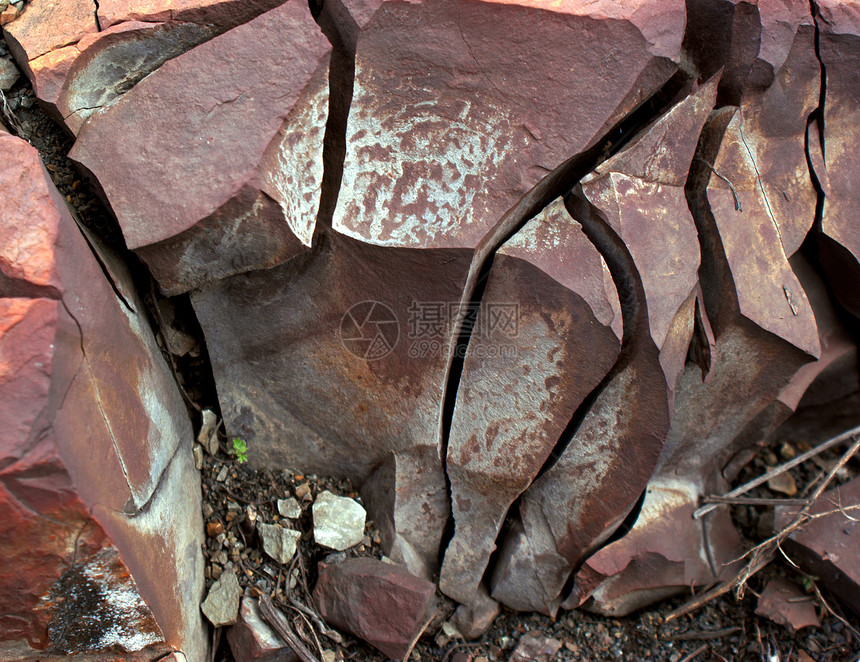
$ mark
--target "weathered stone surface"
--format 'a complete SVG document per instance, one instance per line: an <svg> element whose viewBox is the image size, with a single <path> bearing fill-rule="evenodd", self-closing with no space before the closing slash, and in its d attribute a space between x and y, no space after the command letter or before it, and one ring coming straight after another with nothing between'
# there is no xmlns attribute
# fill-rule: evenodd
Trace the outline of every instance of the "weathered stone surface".
<svg viewBox="0 0 860 662"><path fill-rule="evenodd" d="M458 606L451 618L451 622L457 630L465 639L470 640L478 639L490 628L494 620L501 612L501 607L498 602L489 597L486 587L481 585L474 596L469 599L467 604L462 604Z"/></svg>
<svg viewBox="0 0 860 662"><path fill-rule="evenodd" d="M820 58L826 72L827 82L823 110L823 134L820 138L824 169L817 166L815 173L825 192L819 240L822 257L822 265L839 300L855 316L860 318L860 297L854 284L860 276L860 234L854 221L860 212L860 206L856 194L856 183L860 169L860 157L856 145L856 129L860 116L858 101L860 86L860 18L855 5L828 0L815 3L820 13L816 18L820 33ZM812 134L811 141L820 137Z"/></svg>
<svg viewBox="0 0 860 662"><path fill-rule="evenodd" d="M574 435L558 459L524 494L520 505L521 526L507 535L525 536L528 540L511 542L501 556L492 580L492 596L517 609L537 609L553 615L569 572L614 531L640 497L657 461L668 429L675 378L682 367L693 330L693 310L699 251L694 222L688 212L683 187L700 131L715 101L717 80L713 80L665 114L632 143L584 179L567 205L606 260L623 302L624 342L620 359L598 392ZM533 562L539 567L529 573L522 570Z"/></svg>
<svg viewBox="0 0 860 662"><path fill-rule="evenodd" d="M291 648L283 643L266 622L261 618L257 600L245 597L241 602L237 623L227 630L227 639L236 662L298 662L299 658Z"/></svg>
<svg viewBox="0 0 860 662"><path fill-rule="evenodd" d="M106 543L86 542L103 529L136 580L140 592L161 627L168 642L198 660L206 648L198 606L203 586L199 479L193 467L190 449L192 434L187 414L170 371L161 356L125 267L93 238L85 240L31 146L5 133L0 139L0 218L0 296L4 320L3 355L0 361L0 389L5 430L0 475L4 493L2 521L21 525L6 539L31 541L29 552L38 562L22 561L14 576L4 575L0 586L3 620L14 625L2 631L5 640L28 638L33 645L45 646L45 628L33 620L32 609L74 555L75 537L81 532L80 548L95 552ZM11 559L23 553L21 549L7 553ZM18 334L27 331L26 343Z"/></svg>
<svg viewBox="0 0 860 662"><path fill-rule="evenodd" d="M292 0L165 63L83 129L70 155L97 179L121 226L126 242L148 265L166 293L175 294L242 271L273 266L304 251L313 231L322 176L322 140L327 112L327 70L330 47L303 1Z"/></svg>
<svg viewBox="0 0 860 662"><path fill-rule="evenodd" d="M415 3L385 2L359 35L356 59L356 84L347 133L348 150L342 190L334 220L334 228L355 238L383 245L422 248L476 246L513 204L550 170L590 146L671 76L678 61L685 17L683 3L666 1L648 5L648 11L639 11L644 3L582 5L575 2L561 2L550 10L538 2L525 0L515 3L477 2L460 5L437 1ZM601 50L578 47L583 43L611 43L619 49L611 60L605 59ZM534 38L547 45L535 67Z"/></svg>
<svg viewBox="0 0 860 662"><path fill-rule="evenodd" d="M836 596L856 614L860 615L860 526L855 511L844 513L839 508L860 506L860 478L854 478L846 484L830 489L821 496L809 512L812 516L830 513L812 520L781 543L785 553L807 573L816 577ZM774 529L779 530L789 524L798 512L798 507L781 506L775 509Z"/></svg>
<svg viewBox="0 0 860 662"><path fill-rule="evenodd" d="M312 509L313 513L314 540L322 546L341 551L358 544L363 539L366 515L365 509L352 498L337 496L328 491L323 491L317 497Z"/></svg>
<svg viewBox="0 0 860 662"><path fill-rule="evenodd" d="M415 576L400 566L386 563L370 558L354 558L335 565L320 564L319 577L314 592L314 598L323 619L333 627L344 630L363 639L393 659L399 659L404 656L432 615L435 603L435 585Z"/></svg>
<svg viewBox="0 0 860 662"><path fill-rule="evenodd" d="M301 532L293 529L287 529L279 525L272 525L261 523L257 523L257 529L262 539L264 551L272 558L282 564L289 564L295 554L297 542L301 537Z"/></svg>
<svg viewBox="0 0 860 662"><path fill-rule="evenodd" d="M550 662L554 659L556 654L561 648L562 642L556 639L544 636L538 633L527 633L519 639L516 647L508 659L511 662Z"/></svg>
<svg viewBox="0 0 860 662"><path fill-rule="evenodd" d="M277 502L278 511L280 515L289 519L296 519L300 517L302 512L301 507L297 500L293 497L289 497L288 499L279 499Z"/></svg>
<svg viewBox="0 0 860 662"><path fill-rule="evenodd" d="M392 556L422 575L432 575L448 510L441 454L441 421L445 387L461 314L483 259L521 219L522 211L505 215L549 171L595 145L617 121L662 86L676 70L685 13L681 2L662 2L647 14L636 10L645 4L585 6L567 2L551 11L536 3L477 2L462 6L431 0L420 3L385 2L373 13L364 5L358 23L355 89L346 130L346 160L332 227L313 259L242 277L208 288L193 299L211 350L222 409L230 434L256 434L260 440L290 437L291 448L263 448L260 459L343 474L364 485L361 492ZM399 342L381 332L378 319L364 326L351 317L341 329L342 318L353 305L371 303L353 312L364 322L369 311L399 321ZM266 347L266 363L248 371L239 365L252 335L256 350ZM611 59L578 44L607 40L620 48ZM532 51L535 41L554 45L535 67ZM352 348L375 341L374 354L350 356Z"/></svg>
<svg viewBox="0 0 860 662"><path fill-rule="evenodd" d="M241 590L234 569L230 566L224 570L220 577L210 588L205 600L201 605L201 609L213 626L220 627L236 623L240 606Z"/></svg>
<svg viewBox="0 0 860 662"><path fill-rule="evenodd" d="M820 279L799 254L790 262L811 302L822 348L821 359L802 366L772 400L755 414L743 408L740 399L728 410L740 418L726 437L720 437L719 427L708 431L705 413L689 414L683 398L657 470L649 483L640 515L628 534L591 556L577 575L572 593L567 599L565 607L580 606L605 614L624 615L673 593L689 590L690 586L705 586L728 576L735 568L728 562L739 557L743 549L725 507L719 507L699 520L692 517L703 495L727 491L727 483L786 418L794 411L802 394L816 380L831 382L843 362L856 364L856 347L838 320ZM712 353L712 372L707 380L721 381L726 370L735 377L718 388L726 389L740 377L734 353L725 351L723 335ZM690 366L680 382L688 389L704 388L699 366ZM757 407L774 393L765 377L751 383L751 388L767 388ZM730 395L720 390L705 406L724 406ZM717 420L728 426L727 413Z"/></svg>
<svg viewBox="0 0 860 662"><path fill-rule="evenodd" d="M816 612L816 606L813 596L806 594L795 584L782 577L777 577L767 583L758 600L755 614L768 618L778 624L783 625L793 632L806 627L820 627L821 624Z"/></svg>
<svg viewBox="0 0 860 662"><path fill-rule="evenodd" d="M5 91L9 90L17 81L20 77L20 73L14 63L6 59L0 59L0 90Z"/></svg>
<svg viewBox="0 0 860 662"><path fill-rule="evenodd" d="M111 0L97 5L97 13L91 2L45 2L34 0L20 19L9 24L7 34L13 52L33 83L38 97L59 121L76 135L86 119L117 98L166 61L215 36L244 23L280 4L284 0L262 0L251 2L236 0L155 0L151 2L134 2Z"/></svg>
<svg viewBox="0 0 860 662"><path fill-rule="evenodd" d="M604 547L588 558L577 573L571 593L562 605L566 608L580 607L606 615L623 616L654 602L695 587L705 587L731 575L738 565L730 563L742 554L740 538L733 525L727 509L723 507L710 514L705 521L693 520L692 515L698 504L699 495L694 482L668 477L651 478L643 503L632 530L618 540ZM703 548L703 537L708 547L706 554Z"/></svg>
<svg viewBox="0 0 860 662"><path fill-rule="evenodd" d="M450 480L455 531L441 568L440 587L447 595L468 606L474 599L509 507L534 479L583 400L596 387L614 364L621 346L621 312L614 284L604 261L559 199L538 215L497 252L465 358L449 440L446 469Z"/></svg>
<svg viewBox="0 0 860 662"><path fill-rule="evenodd" d="M720 105L728 103L738 106L740 121L737 131L747 160L756 168L752 177L787 257L796 253L814 223L817 195L807 164L805 144L807 121L818 105L821 86L821 68L816 53L814 22L808 1L746 3L733 0L704 1L692 0L688 5L688 23L684 48L702 75L710 76L722 69Z"/></svg>

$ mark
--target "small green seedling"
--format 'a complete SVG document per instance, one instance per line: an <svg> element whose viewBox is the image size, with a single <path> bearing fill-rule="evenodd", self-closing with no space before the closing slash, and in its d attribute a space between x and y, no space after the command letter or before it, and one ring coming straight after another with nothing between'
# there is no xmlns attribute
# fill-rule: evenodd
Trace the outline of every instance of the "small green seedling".
<svg viewBox="0 0 860 662"><path fill-rule="evenodd" d="M815 583L820 577L809 575L803 575L800 580L801 584L807 593L811 593L814 589Z"/></svg>
<svg viewBox="0 0 860 662"><path fill-rule="evenodd" d="M237 462L242 463L247 462L247 445L242 439L237 437L232 440L233 451L232 451L236 458Z"/></svg>

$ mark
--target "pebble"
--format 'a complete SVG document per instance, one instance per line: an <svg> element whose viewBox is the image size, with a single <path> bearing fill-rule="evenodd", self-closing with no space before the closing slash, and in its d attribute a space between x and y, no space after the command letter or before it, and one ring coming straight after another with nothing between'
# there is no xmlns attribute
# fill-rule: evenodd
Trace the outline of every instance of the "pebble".
<svg viewBox="0 0 860 662"><path fill-rule="evenodd" d="M20 76L20 72L12 61L5 59L0 59L0 90L7 91L17 82Z"/></svg>
<svg viewBox="0 0 860 662"><path fill-rule="evenodd" d="M228 469L226 465L223 465L220 470L216 477L216 481L222 483L226 480L228 473Z"/></svg>
<svg viewBox="0 0 860 662"><path fill-rule="evenodd" d="M241 590L234 570L231 566L226 568L219 579L212 585L206 598L201 607L204 614L211 623L216 627L231 625L236 622L240 604Z"/></svg>
<svg viewBox="0 0 860 662"><path fill-rule="evenodd" d="M296 519L300 517L302 512L301 508L297 500L293 497L290 497L286 499L278 499L277 504L278 511L282 517L290 519Z"/></svg>
<svg viewBox="0 0 860 662"><path fill-rule="evenodd" d="M264 551L272 558L282 564L288 564L292 559L295 554L298 540L301 538L301 532L290 529L286 529L280 526L257 523L257 529L260 534L263 544Z"/></svg>
<svg viewBox="0 0 860 662"><path fill-rule="evenodd" d="M210 522L206 524L207 535L212 538L216 537L224 531L222 523L219 520L214 522Z"/></svg>
<svg viewBox="0 0 860 662"><path fill-rule="evenodd" d="M363 541L366 516L366 510L352 498L336 496L327 490L319 494L313 507L314 537L315 541L322 546L341 551L345 550Z"/></svg>

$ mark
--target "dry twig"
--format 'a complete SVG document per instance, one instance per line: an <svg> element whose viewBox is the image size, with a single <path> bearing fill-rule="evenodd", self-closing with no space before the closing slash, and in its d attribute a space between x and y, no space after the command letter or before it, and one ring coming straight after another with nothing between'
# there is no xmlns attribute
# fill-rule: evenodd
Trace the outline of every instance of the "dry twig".
<svg viewBox="0 0 860 662"><path fill-rule="evenodd" d="M813 515L808 514L811 508L833 480L837 473L860 449L860 438L857 438L851 446L830 470L825 478L816 488L803 507L789 524L768 539L749 550L736 561L749 557L747 564L731 579L709 590L666 615L663 622L668 622L678 617L691 612L715 598L735 588L738 601L742 599L747 581L772 560L781 542L791 534L812 519L835 513L855 509L851 506ZM844 434L856 438L860 432L860 428L856 428Z"/></svg>
<svg viewBox="0 0 860 662"><path fill-rule="evenodd" d="M860 434L860 426L856 426L820 444L814 448L801 454L779 466L727 493L723 498L730 498L737 497L766 482L771 478L783 473L828 449ZM708 504L697 509L693 515L697 520L717 507L715 504Z"/></svg>
<svg viewBox="0 0 860 662"><path fill-rule="evenodd" d="M320 660L311 652L291 629L285 618L274 606L268 595L263 594L259 601L260 614L275 631L293 650L301 659L304 662L320 662Z"/></svg>

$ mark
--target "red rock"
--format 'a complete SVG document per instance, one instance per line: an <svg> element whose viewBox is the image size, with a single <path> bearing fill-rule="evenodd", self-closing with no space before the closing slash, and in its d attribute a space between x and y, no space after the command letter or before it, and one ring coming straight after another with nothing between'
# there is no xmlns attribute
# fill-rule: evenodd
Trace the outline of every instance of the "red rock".
<svg viewBox="0 0 860 662"><path fill-rule="evenodd" d="M809 511L811 516L824 515L811 520L782 543L782 548L791 560L801 567L805 573L818 577L823 585L856 614L860 615L860 532L855 510L842 513L840 509L860 506L860 478L854 478L849 482L826 491ZM775 509L774 530L779 531L793 521L798 511L798 507L780 506Z"/></svg>
<svg viewBox="0 0 860 662"><path fill-rule="evenodd" d="M4 35L12 53L20 66L25 67L27 62L58 49L74 44L84 36L98 31L94 5L91 0L67 0L63 2L56 2L52 0L31 0L20 17L3 27Z"/></svg>
<svg viewBox="0 0 860 662"><path fill-rule="evenodd" d="M152 334L125 267L93 238L85 239L41 164L35 149L21 140L4 133L0 137L0 213L4 219L0 244L0 348L0 411L9 432L0 444L0 477L3 487L0 520L16 528L4 535L6 559L29 555L0 577L1 621L10 625L1 635L14 647L24 638L36 647L45 645L45 626L32 610L73 558L84 559L112 541L163 631L168 643L194 657L206 650L198 607L203 586L199 479L194 471L190 451L192 432L183 402ZM81 534L76 558L75 540Z"/></svg>
<svg viewBox="0 0 860 662"><path fill-rule="evenodd" d="M683 187L701 129L715 100L715 79L670 110L627 147L586 177L568 202L568 207L606 259L623 302L624 340L621 357L594 397L593 403L558 460L525 491L520 504L521 527L514 530L529 541L511 542L501 556L493 577L491 595L514 609L537 609L553 615L568 574L619 525L641 495L659 457L669 425L670 397L676 376L684 362L693 329L693 306L699 250L694 223L688 212ZM539 571L523 572L526 565L547 566Z"/></svg>
<svg viewBox="0 0 860 662"><path fill-rule="evenodd" d="M682 2L663 2L649 18L634 8L588 10L570 2L551 12L534 3L511 4L484 2L460 6L437 1L411 4L387 2L372 13L374 3L351 3L359 29L357 36L340 26L357 43L355 90L345 131L347 161L330 232L314 258L217 284L192 296L215 364L221 404L229 434L257 436L263 461L346 475L361 485L370 513L382 530L386 552L423 576L432 574L449 511L442 463L441 416L461 302L468 302L483 259L527 218L516 204L546 173L593 146L613 124L661 87L676 70L684 15ZM382 335L365 338L351 321L349 343L367 345L375 337L381 350L369 364L343 345L340 324L350 307L367 302L381 302L399 322L398 343ZM409 337L410 317L426 313L416 304L442 305L444 318L434 338ZM266 368L247 373L240 365L250 328L257 328L256 348L266 347ZM577 43L612 39L622 49L611 61ZM534 41L558 45L535 60ZM288 448L274 441L285 436L295 440ZM599 20L607 11L619 20ZM601 72L590 78L579 75L583 71ZM514 45L506 37L521 34Z"/></svg>
<svg viewBox="0 0 860 662"><path fill-rule="evenodd" d="M435 585L413 575L401 567L369 558L352 558L335 565L320 564L319 578L314 589L314 598L322 618L331 626L348 632L363 639L392 658L399 659L405 655L426 625L435 605Z"/></svg>
<svg viewBox="0 0 860 662"><path fill-rule="evenodd" d="M464 362L450 434L446 467L451 486L455 533L446 551L439 587L449 596L468 606L474 599L509 507L534 479L583 400L597 386L615 362L621 345L621 313L614 285L605 262L558 199L541 213L497 251Z"/></svg>
<svg viewBox="0 0 860 662"><path fill-rule="evenodd" d="M246 597L242 599L237 624L227 629L227 639L236 662L298 662L299 658L295 652L288 646L284 644L266 622L260 616L257 600Z"/></svg>
<svg viewBox="0 0 860 662"><path fill-rule="evenodd" d="M795 632L805 627L820 627L821 624L816 612L816 605L813 596L806 594L795 584L783 578L779 577L768 582L758 599L756 614L768 618L774 622L788 628L791 632Z"/></svg>
<svg viewBox="0 0 860 662"><path fill-rule="evenodd" d="M86 119L117 98L166 61L215 36L244 23L280 4L284 0L257 0L250 2L239 0L156 0L147 3L110 0L97 5L98 17L92 3L87 0L58 3L34 0L20 19L9 24L7 34L13 53L32 81L38 97L58 121L76 135Z"/></svg>
<svg viewBox="0 0 860 662"><path fill-rule="evenodd" d="M360 240L395 247L475 247L510 208L548 172L598 141L618 120L656 91L676 70L685 16L683 3L671 1L648 4L648 11L638 11L645 3L585 5L563 1L547 11L541 3L525 0L515 3L483 1L460 5L436 1L413 3L385 2L358 36L355 88L347 133L347 152L342 189L334 219L334 229ZM620 50L607 60L602 50L577 47L583 43L611 43ZM534 48L537 39L543 45L538 62Z"/></svg>
<svg viewBox="0 0 860 662"><path fill-rule="evenodd" d="M561 648L562 642L556 639L530 632L521 637L510 657L508 658L510 662L550 662L554 659L556 654Z"/></svg>
<svg viewBox="0 0 860 662"><path fill-rule="evenodd" d="M820 31L820 58L826 72L826 95L823 106L823 136L820 140L824 169L816 168L816 174L825 191L819 240L822 265L839 300L853 315L860 317L860 298L854 284L860 276L860 234L854 221L860 208L855 192L860 160L856 144L855 131L860 113L858 109L858 91L860 87L860 20L855 6L830 0L815 3L819 11L816 21ZM819 136L811 134L811 141Z"/></svg>
<svg viewBox="0 0 860 662"><path fill-rule="evenodd" d="M322 138L326 117L326 77L330 48L303 1L292 0L165 63L83 129L70 155L99 181L121 227L127 244L145 260L166 293L175 294L242 271L270 267L304 251L313 231L322 175Z"/></svg>

